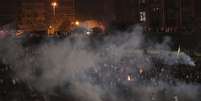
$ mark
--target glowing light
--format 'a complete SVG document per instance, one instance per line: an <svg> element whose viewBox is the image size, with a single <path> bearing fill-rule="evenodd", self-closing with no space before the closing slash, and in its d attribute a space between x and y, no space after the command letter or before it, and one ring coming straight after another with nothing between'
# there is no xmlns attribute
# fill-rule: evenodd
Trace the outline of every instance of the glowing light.
<svg viewBox="0 0 201 101"><path fill-rule="evenodd" d="M77 20L75 23L76 26L79 26L80 24L79 20L78 22Z"/></svg>
<svg viewBox="0 0 201 101"><path fill-rule="evenodd" d="M55 6L56 8L57 4L56 2L52 2L51 4L54 8Z"/></svg>
<svg viewBox="0 0 201 101"><path fill-rule="evenodd" d="M128 81L132 80L131 79L130 75L129 77L128 75Z"/></svg>
<svg viewBox="0 0 201 101"><path fill-rule="evenodd" d="M52 2L51 4L53 8L53 14L55 17L56 11L57 2Z"/></svg>
<svg viewBox="0 0 201 101"><path fill-rule="evenodd" d="M54 36L55 32L55 31L54 27L50 25L48 28L48 35L49 37Z"/></svg>
<svg viewBox="0 0 201 101"><path fill-rule="evenodd" d="M127 79L129 80L127 81L131 81L132 79L131 75L128 75Z"/></svg>
<svg viewBox="0 0 201 101"><path fill-rule="evenodd" d="M50 28L52 28L51 24L49 27Z"/></svg>
<svg viewBox="0 0 201 101"><path fill-rule="evenodd" d="M105 31L106 28L105 27L104 23L100 21L96 20L87 20L82 22L82 26L86 27L88 29L99 28L103 31Z"/></svg>
<svg viewBox="0 0 201 101"><path fill-rule="evenodd" d="M145 71L141 68L139 70L140 75L141 74Z"/></svg>
<svg viewBox="0 0 201 101"><path fill-rule="evenodd" d="M17 30L16 33L17 38L18 37L22 35L23 33L23 31L21 30Z"/></svg>
<svg viewBox="0 0 201 101"><path fill-rule="evenodd" d="M89 31L87 31L86 34L89 35L92 33Z"/></svg>

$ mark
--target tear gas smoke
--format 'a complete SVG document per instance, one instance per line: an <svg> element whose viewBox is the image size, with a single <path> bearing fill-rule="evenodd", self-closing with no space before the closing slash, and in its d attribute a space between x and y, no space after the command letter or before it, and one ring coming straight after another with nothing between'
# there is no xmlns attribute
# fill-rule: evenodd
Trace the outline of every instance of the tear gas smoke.
<svg viewBox="0 0 201 101"><path fill-rule="evenodd" d="M176 99L176 101L200 101L199 94L200 96L200 86L195 84L186 84L176 80L176 85L171 85L165 81L150 79L152 80L141 79L139 75L139 68L140 70L140 76L144 71L148 71L152 68L155 68L152 62L152 57L159 59L166 64L170 65L181 64L191 65L194 66L195 64L189 56L182 52L177 57L177 52L171 52L168 46L169 38L166 38L162 44L151 45L147 47L142 46L146 43L143 33L143 29L139 26L135 26L132 32L115 32L119 34L106 37L101 44L98 43L96 48L92 48L90 45L90 41L88 38L81 36L72 36L73 41L69 38L57 43L52 44L50 43L43 44L36 48L26 48L22 47L12 38L0 39L0 57L4 62L5 64L9 64L15 72L17 77L22 80L27 82L38 90L44 92L53 92L54 88L59 87L65 88L66 84L70 84L70 86L65 89L61 89L65 92L69 92L80 101L108 101L148 101L152 100L159 101L167 101ZM128 76L133 80L128 81Z"/></svg>

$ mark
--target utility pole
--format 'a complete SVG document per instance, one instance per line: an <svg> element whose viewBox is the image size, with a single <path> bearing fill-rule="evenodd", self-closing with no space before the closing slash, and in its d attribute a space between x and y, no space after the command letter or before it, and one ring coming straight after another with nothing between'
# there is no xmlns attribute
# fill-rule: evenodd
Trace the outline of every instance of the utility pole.
<svg viewBox="0 0 201 101"><path fill-rule="evenodd" d="M53 9L53 14L55 17L56 13L57 2L52 2L51 5Z"/></svg>

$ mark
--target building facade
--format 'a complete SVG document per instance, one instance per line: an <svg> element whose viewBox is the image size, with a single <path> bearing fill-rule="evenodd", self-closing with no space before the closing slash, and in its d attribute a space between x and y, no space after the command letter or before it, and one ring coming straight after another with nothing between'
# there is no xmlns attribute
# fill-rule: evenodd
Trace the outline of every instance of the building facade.
<svg viewBox="0 0 201 101"><path fill-rule="evenodd" d="M20 4L20 8L18 14L17 24L17 28L26 31L43 31L48 29L50 25L51 26L56 28L54 29L61 29L59 28L65 29L71 24L69 23L75 19L75 0L21 0L19 6ZM56 3L55 7L53 7L52 3ZM64 26L66 27L63 27Z"/></svg>
<svg viewBox="0 0 201 101"><path fill-rule="evenodd" d="M200 13L201 5L201 0L106 0L96 1L90 0L87 2L84 0L21 0L20 8L17 23L18 21L18 29L39 29L38 26L42 29L47 29L51 25L56 27L56 29L68 29L72 21L76 20L76 18L81 19L99 19L104 20L108 22L113 21L118 24L126 25L143 24L145 27L146 31L161 32L169 32L190 31L194 31L201 30L200 25L201 27L201 11ZM51 4L53 2L57 2L57 6L55 8L55 16L53 8Z"/></svg>
<svg viewBox="0 0 201 101"><path fill-rule="evenodd" d="M148 31L161 32L170 32L189 31L193 31L198 30L201 28L197 28L200 26L201 22L200 23L201 17L201 11L200 13L201 1L199 0L123 0L117 0L115 1L116 9L116 22L122 23L131 24L141 23L145 25L145 29Z"/></svg>
<svg viewBox="0 0 201 101"><path fill-rule="evenodd" d="M20 7L17 19L17 28L25 31L32 31L37 29L38 30L42 30L46 29L47 23L46 9L44 8L45 6L45 2L41 2L29 1L24 2L24 1L20 3Z"/></svg>

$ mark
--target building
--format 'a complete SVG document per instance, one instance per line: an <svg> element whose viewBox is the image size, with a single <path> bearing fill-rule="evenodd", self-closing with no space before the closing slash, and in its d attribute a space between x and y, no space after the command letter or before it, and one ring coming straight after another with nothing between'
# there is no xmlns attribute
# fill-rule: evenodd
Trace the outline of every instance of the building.
<svg viewBox="0 0 201 101"><path fill-rule="evenodd" d="M192 31L199 30L201 29L197 27L200 27L201 23L201 14L200 10L201 6L201 1L199 0L128 0L124 1L120 0L116 0L115 2L116 12L116 22L123 24L132 24L141 23L145 25L145 29L148 31L161 32L171 32L188 31Z"/></svg>
<svg viewBox="0 0 201 101"><path fill-rule="evenodd" d="M75 18L75 1L73 0L21 0L19 5L20 8L18 12L17 27L18 29L26 31L42 31L46 30L51 26L58 30L60 28L65 30ZM52 4L55 3L55 5ZM66 27L63 27L64 26Z"/></svg>
<svg viewBox="0 0 201 101"><path fill-rule="evenodd" d="M116 17L115 22L118 24L125 25L134 24L139 22L139 7L138 0L114 0L115 6L115 11L116 15L115 19Z"/></svg>
<svg viewBox="0 0 201 101"><path fill-rule="evenodd" d="M120 25L126 25L143 24L146 30L146 31L161 32L178 32L189 31L187 32L197 31L201 30L201 11L200 13L201 5L201 0L100 0L88 0L87 2L84 0L21 0L21 6L20 12L18 18L18 29L29 29L33 30L38 29L43 30L49 28L50 25L57 30L68 30L69 26L71 26L72 22L76 20L76 19L81 20L85 20L96 19L105 21L110 22L112 21ZM57 3L55 8L51 5L53 1Z"/></svg>
<svg viewBox="0 0 201 101"><path fill-rule="evenodd" d="M24 1L20 3L20 7L18 15L17 24L17 28L25 31L41 30L45 30L47 25L46 18L47 20L46 16L45 7L44 9L45 5L45 4L46 3L42 2L26 1L25 3Z"/></svg>
<svg viewBox="0 0 201 101"><path fill-rule="evenodd" d="M54 10L54 8L51 7L49 10L50 12L55 12L55 14L55 15L52 13L48 13L50 14L49 16L51 17L50 24L51 25L55 28L56 32L58 30L69 30L71 27L73 23L74 22L76 21L75 6L75 0L51 0L49 4L54 3L52 2L56 2L57 4L57 6L55 7L55 11Z"/></svg>

